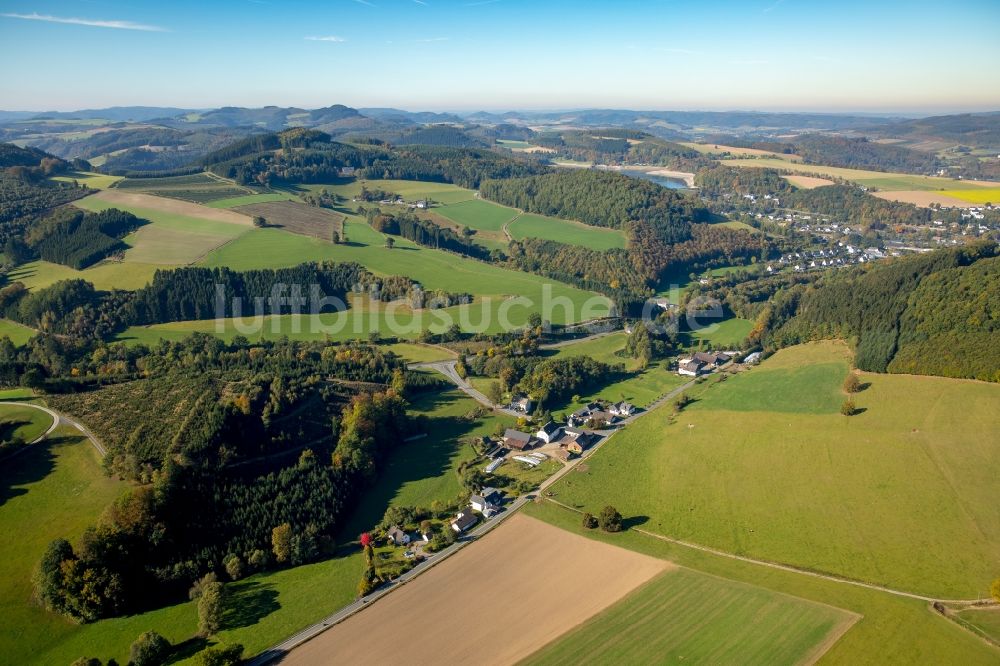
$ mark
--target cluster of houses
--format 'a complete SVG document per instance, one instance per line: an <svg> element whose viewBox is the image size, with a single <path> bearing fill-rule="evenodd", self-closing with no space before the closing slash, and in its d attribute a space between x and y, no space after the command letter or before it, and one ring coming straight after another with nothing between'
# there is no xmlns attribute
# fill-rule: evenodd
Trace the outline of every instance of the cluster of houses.
<svg viewBox="0 0 1000 666"><path fill-rule="evenodd" d="M728 352L707 352L699 351L690 356L679 359L678 364L678 374L685 376L697 377L709 373L718 368L730 362L735 354Z"/></svg>
<svg viewBox="0 0 1000 666"><path fill-rule="evenodd" d="M846 266L861 263L866 263L880 259L885 258L886 252L878 248L873 247L862 249L840 242L837 247L810 251L793 252L782 256L778 260L767 265L766 272L772 274L780 271L784 268L790 268L797 272L802 272L807 270Z"/></svg>
<svg viewBox="0 0 1000 666"><path fill-rule="evenodd" d="M479 515L486 519L490 518L500 512L504 499L503 493L497 489L488 487L482 489L480 493L471 495L469 506L459 511L450 523L450 528L458 534L463 534L476 524L479 520Z"/></svg>

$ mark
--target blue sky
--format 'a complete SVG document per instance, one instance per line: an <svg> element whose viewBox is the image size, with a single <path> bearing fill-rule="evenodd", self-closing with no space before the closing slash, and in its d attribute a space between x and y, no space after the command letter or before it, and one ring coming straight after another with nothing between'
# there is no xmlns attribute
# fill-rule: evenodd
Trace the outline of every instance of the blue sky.
<svg viewBox="0 0 1000 666"><path fill-rule="evenodd" d="M935 112L1000 109L1000 3L996 0L821 2L814 0L669 1L421 0L258 0L126 2L112 0L0 1L0 109L67 110L118 105L162 105L192 107L281 105L311 108L333 104L442 110L561 109L587 107L658 109L744 109Z"/></svg>

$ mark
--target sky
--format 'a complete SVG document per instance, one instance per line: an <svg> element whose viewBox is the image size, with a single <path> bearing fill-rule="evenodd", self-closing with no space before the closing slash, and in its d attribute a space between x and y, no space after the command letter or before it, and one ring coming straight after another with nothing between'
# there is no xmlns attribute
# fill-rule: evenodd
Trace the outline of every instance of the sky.
<svg viewBox="0 0 1000 666"><path fill-rule="evenodd" d="M45 111L135 105L197 108L276 105L315 108L339 103L355 107L389 106L411 110L480 110L597 108L941 113L1000 109L1000 0L901 1L757 0L720 1L704 0L326 0L320 3L297 0L72 0L54 1L0 0L0 109Z"/></svg>

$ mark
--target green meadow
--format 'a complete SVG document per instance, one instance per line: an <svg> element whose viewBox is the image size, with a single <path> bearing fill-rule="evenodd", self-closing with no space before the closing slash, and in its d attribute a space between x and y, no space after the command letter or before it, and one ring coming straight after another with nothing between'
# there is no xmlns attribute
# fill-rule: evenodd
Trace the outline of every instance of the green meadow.
<svg viewBox="0 0 1000 666"><path fill-rule="evenodd" d="M10 338L13 343L18 346L25 344L36 335L36 331L28 327L8 319L0 319L0 338L5 337Z"/></svg>
<svg viewBox="0 0 1000 666"><path fill-rule="evenodd" d="M576 222L540 215L526 213L517 217L508 227L513 239L521 239L531 237L554 241L567 244L577 245L600 251L618 248L625 248L627 243L625 235L619 230L591 226Z"/></svg>
<svg viewBox="0 0 1000 666"><path fill-rule="evenodd" d="M239 206L289 200L294 200L297 198L290 194L277 192L268 192L270 193L253 194L214 200L204 204L213 208L231 208Z"/></svg>
<svg viewBox="0 0 1000 666"><path fill-rule="evenodd" d="M305 185L301 186L312 191L320 191L325 189L343 196L349 200L359 194L363 186L371 190L378 189L397 194L409 201L423 199L430 200L439 204L451 204L475 198L475 192L452 184L423 181L395 180L387 179L385 180L353 180L332 184Z"/></svg>
<svg viewBox="0 0 1000 666"><path fill-rule="evenodd" d="M841 385L850 365L845 346L827 341L785 349L759 366L720 383L713 377L700 386L697 401L673 418L669 406L631 424L588 461L588 473L569 475L556 486L560 500L595 512L610 502L626 515L648 516L645 529L731 552L949 599L982 597L1000 569L1000 489L994 474L1000 463L1000 386L942 378L863 374L867 388L854 398L861 412L851 418L840 415Z"/></svg>
<svg viewBox="0 0 1000 666"><path fill-rule="evenodd" d="M34 408L8 404L0 403L0 443L28 443L42 435L52 424L52 418L45 412Z"/></svg>
<svg viewBox="0 0 1000 666"><path fill-rule="evenodd" d="M251 226L217 221L128 206L130 212L149 222L123 239L129 248L125 253L125 261L152 264L187 264L195 262L212 250L250 231ZM74 203L79 207L94 212L122 206L89 198Z"/></svg>
<svg viewBox="0 0 1000 666"><path fill-rule="evenodd" d="M510 208L484 200L475 199L452 204L434 209L434 212L458 224L463 225L475 230L500 232L505 223L509 222L519 214L515 208Z"/></svg>
<svg viewBox="0 0 1000 666"><path fill-rule="evenodd" d="M838 635L857 620L856 615L825 605L781 594L755 586L728 580L683 568L675 568L662 574L551 643L521 663L527 665L566 664L645 664L658 663L794 665L809 662L826 650L825 639Z"/></svg>
<svg viewBox="0 0 1000 666"><path fill-rule="evenodd" d="M712 323L698 329L682 333L680 337L681 343L691 348L718 349L738 349L741 343L745 340L752 328L753 322L749 320L740 318L731 318L716 323Z"/></svg>
<svg viewBox="0 0 1000 666"><path fill-rule="evenodd" d="M103 290L120 289L138 289L149 283L157 269L170 267L129 261L125 262L105 261L82 270L77 270L67 266L43 261L35 261L20 265L8 272L8 278L13 281L20 281L31 289L47 287L60 280L73 279L83 279L93 284L95 288Z"/></svg>
<svg viewBox="0 0 1000 666"><path fill-rule="evenodd" d="M75 182L93 189L107 189L122 180L122 176L114 176L91 172L81 172L75 171L64 175L52 177L51 180L62 182Z"/></svg>
<svg viewBox="0 0 1000 666"><path fill-rule="evenodd" d="M895 596L879 591L737 560L656 539L631 529L615 534L581 528L580 513L565 509L551 502L528 503L523 510L530 515L572 532L667 560L681 566L778 593L827 605L860 615L860 619L822 655L821 663L833 666L855 666L859 664L996 664L1000 656L1000 650L931 610L925 601ZM702 617L685 606L676 608L660 622L641 621L642 630L627 634L634 644L656 641L662 631L678 632L669 623L698 623ZM626 524L654 530L649 523L653 504L641 513L624 512ZM631 445L634 441L618 441L623 433L614 437L588 463L592 469L611 450ZM567 479L587 478L587 473L573 473L551 488L556 500L566 502L565 485ZM769 653L736 656L735 663L770 664ZM615 500L615 493L608 488L600 505ZM528 660L544 657L548 651L544 649ZM679 659L665 663L688 663L692 659ZM804 659L799 663L812 663L813 659ZM560 641L549 648L560 648ZM639 421L657 418L651 415ZM689 511L686 506L677 510Z"/></svg>

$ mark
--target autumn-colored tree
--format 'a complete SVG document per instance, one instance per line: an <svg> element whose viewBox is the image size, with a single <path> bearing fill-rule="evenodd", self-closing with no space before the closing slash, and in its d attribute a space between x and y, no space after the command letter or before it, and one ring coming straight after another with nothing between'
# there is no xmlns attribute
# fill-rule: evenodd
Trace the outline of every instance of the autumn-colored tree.
<svg viewBox="0 0 1000 666"><path fill-rule="evenodd" d="M286 562L289 558L291 553L291 544L292 530L290 524L285 523L272 529L272 548L277 562L282 563Z"/></svg>

